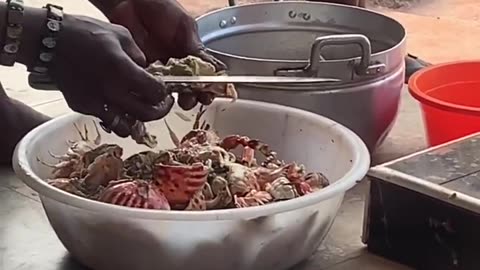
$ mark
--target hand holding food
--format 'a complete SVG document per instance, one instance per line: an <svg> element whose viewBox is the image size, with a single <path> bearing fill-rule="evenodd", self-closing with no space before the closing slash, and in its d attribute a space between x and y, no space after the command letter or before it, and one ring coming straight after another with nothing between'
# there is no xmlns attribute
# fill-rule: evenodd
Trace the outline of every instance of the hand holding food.
<svg viewBox="0 0 480 270"><path fill-rule="evenodd" d="M218 72L213 65L197 57L189 56L182 59L171 58L165 66L159 61L155 62L147 68L147 71L159 80L165 75L176 76L215 76L225 75L224 71ZM184 104L189 101L191 96L195 96L203 99L207 98L209 101L204 103L210 104L215 97L225 97L232 98L234 102L238 96L234 86L231 84L168 84L165 89L169 94L175 92L180 96L178 102L180 107L186 110L191 109L190 106L195 106L197 102ZM149 134L143 122L136 121L131 125L130 132L131 136L137 143L146 145L152 149L157 146L156 136Z"/></svg>
<svg viewBox="0 0 480 270"><path fill-rule="evenodd" d="M159 60L165 63L171 58L182 58L191 55L201 58L202 60L213 64L216 70L223 70L227 67L220 61L206 52L205 48L200 39L196 22L188 13L178 1L170 0L92 0L103 12L109 19L113 23L121 25L129 29L135 40L146 56L149 64Z"/></svg>
<svg viewBox="0 0 480 270"><path fill-rule="evenodd" d="M184 58L188 56L195 56L208 63L212 64L216 71L222 71L227 68L223 63L208 53L200 39L197 25L195 19L190 16L180 3L174 0L91 0L109 19L113 23L121 25L129 29L140 48L146 56L148 64L160 61L165 64L172 58ZM190 95L184 92L179 98L179 103L183 109L188 110L192 109L199 102L206 105L211 103L213 99L212 95L201 94L199 95Z"/></svg>
<svg viewBox="0 0 480 270"><path fill-rule="evenodd" d="M174 102L173 98L169 96L161 80L155 78L145 71L146 62L145 57L141 51L136 45L127 29L120 26L106 23L86 17L66 15L63 24L63 29L59 35L56 51L57 56L52 64L51 75L67 101L68 105L75 111L99 117L107 127L123 138L131 134L131 127L138 121L146 122L162 118L169 112Z"/></svg>

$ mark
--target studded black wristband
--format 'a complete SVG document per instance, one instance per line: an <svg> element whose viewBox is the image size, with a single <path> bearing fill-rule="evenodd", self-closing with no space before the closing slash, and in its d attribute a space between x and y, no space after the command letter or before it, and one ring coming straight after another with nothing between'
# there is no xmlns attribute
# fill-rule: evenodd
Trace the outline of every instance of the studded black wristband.
<svg viewBox="0 0 480 270"><path fill-rule="evenodd" d="M55 48L57 44L57 37L62 28L62 23L64 15L62 7L50 4L45 5L47 12L46 29L41 41L41 45L38 58L33 66L28 68L29 74L29 84L34 88L47 90L51 89L55 89L54 83L51 79L48 73L50 64L53 60L55 56Z"/></svg>
<svg viewBox="0 0 480 270"><path fill-rule="evenodd" d="M16 57L20 47L20 38L22 34L23 30L23 21L24 9L23 0L7 0L7 25L6 30L3 37L4 43L2 49L0 53L0 64L6 66L13 66L16 61Z"/></svg>

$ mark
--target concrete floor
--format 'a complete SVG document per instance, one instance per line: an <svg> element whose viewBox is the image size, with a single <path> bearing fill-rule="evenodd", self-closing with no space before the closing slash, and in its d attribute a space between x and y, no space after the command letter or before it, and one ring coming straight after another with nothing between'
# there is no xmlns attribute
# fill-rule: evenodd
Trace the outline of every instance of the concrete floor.
<svg viewBox="0 0 480 270"><path fill-rule="evenodd" d="M480 7L477 0L417 0L408 2L414 2L407 8L400 9L399 11L420 15L426 16L443 18L447 17L461 19L463 20L476 21L480 20Z"/></svg>
<svg viewBox="0 0 480 270"><path fill-rule="evenodd" d="M410 52L434 63L464 59L480 58L480 43L477 38L480 34L480 23L477 16L480 11L480 6L473 5L475 0L437 0L433 2L423 1L421 5L408 10L396 11L380 9L381 12L398 20L405 26L408 32L408 47ZM366 187L364 183L359 185L349 193L325 244L314 258L314 262L304 269L333 269L337 270L356 269L406 269L406 268L365 253L363 246L360 241L363 206L363 195ZM425 147L425 143L421 118L417 104L405 90L402 96L402 107L396 124L389 137L384 144L374 156L374 162L378 163L393 159L416 151ZM19 65L12 68L0 67L0 77L10 96L23 101L40 111L52 116L56 116L63 113L68 109L60 94L55 92L34 91L27 85L25 69ZM41 6L50 1L64 6L67 12L88 15L103 19L105 18L87 2L78 0L58 0L54 1L34 0L25 0L27 5ZM208 10L226 6L226 0L180 0L193 15L198 15ZM321 265L315 264L315 260L322 261Z"/></svg>

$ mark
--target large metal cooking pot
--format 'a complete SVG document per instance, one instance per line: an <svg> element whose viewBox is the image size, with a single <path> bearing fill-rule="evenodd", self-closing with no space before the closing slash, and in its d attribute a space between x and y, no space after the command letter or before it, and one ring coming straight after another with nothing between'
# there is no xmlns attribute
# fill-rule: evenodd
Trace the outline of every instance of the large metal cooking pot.
<svg viewBox="0 0 480 270"><path fill-rule="evenodd" d="M345 125L358 134L372 151L381 143L391 129L397 114L405 73L404 59L406 55L405 29L395 20L374 12L359 8L333 4L292 1L274 2L250 4L225 8L208 13L197 19L200 36L210 52L228 65L230 75L282 75L313 76L342 79L340 83L328 83L294 87L280 87L253 85L238 85L240 98L271 102L304 109L326 116Z"/></svg>

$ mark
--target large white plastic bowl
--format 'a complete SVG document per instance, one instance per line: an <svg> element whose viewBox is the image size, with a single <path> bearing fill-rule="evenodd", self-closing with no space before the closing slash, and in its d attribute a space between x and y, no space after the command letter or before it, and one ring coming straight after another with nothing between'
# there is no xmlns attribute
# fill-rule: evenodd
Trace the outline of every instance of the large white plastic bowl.
<svg viewBox="0 0 480 270"><path fill-rule="evenodd" d="M330 186L318 192L293 200L275 203L260 207L199 212L141 210L106 204L77 197L49 186L44 180L49 176L50 169L38 163L37 157L48 162L54 162L47 152L62 153L67 149L66 139L80 139L73 127L73 123L90 125L90 134L94 135L92 118L76 114L70 114L50 121L30 132L18 145L14 159L14 167L17 174L26 184L39 193L47 216L58 237L71 254L82 263L96 270L147 270L170 269L182 270L249 269L287 269L307 258L316 251L330 229L346 191L351 188L366 175L370 162L368 150L362 141L352 132L339 124L321 116L297 109L259 102L239 100L235 103L220 99L210 106L205 118L221 135L240 134L263 140L276 149L282 159L304 163L309 170L322 172L333 182ZM102 132L104 142L117 143L124 147L127 155L136 151L147 150L128 139L123 139ZM161 147L173 147L163 121L148 124L151 131L160 137ZM166 118L171 126L181 137L192 127L192 123L180 119L174 112Z"/></svg>

